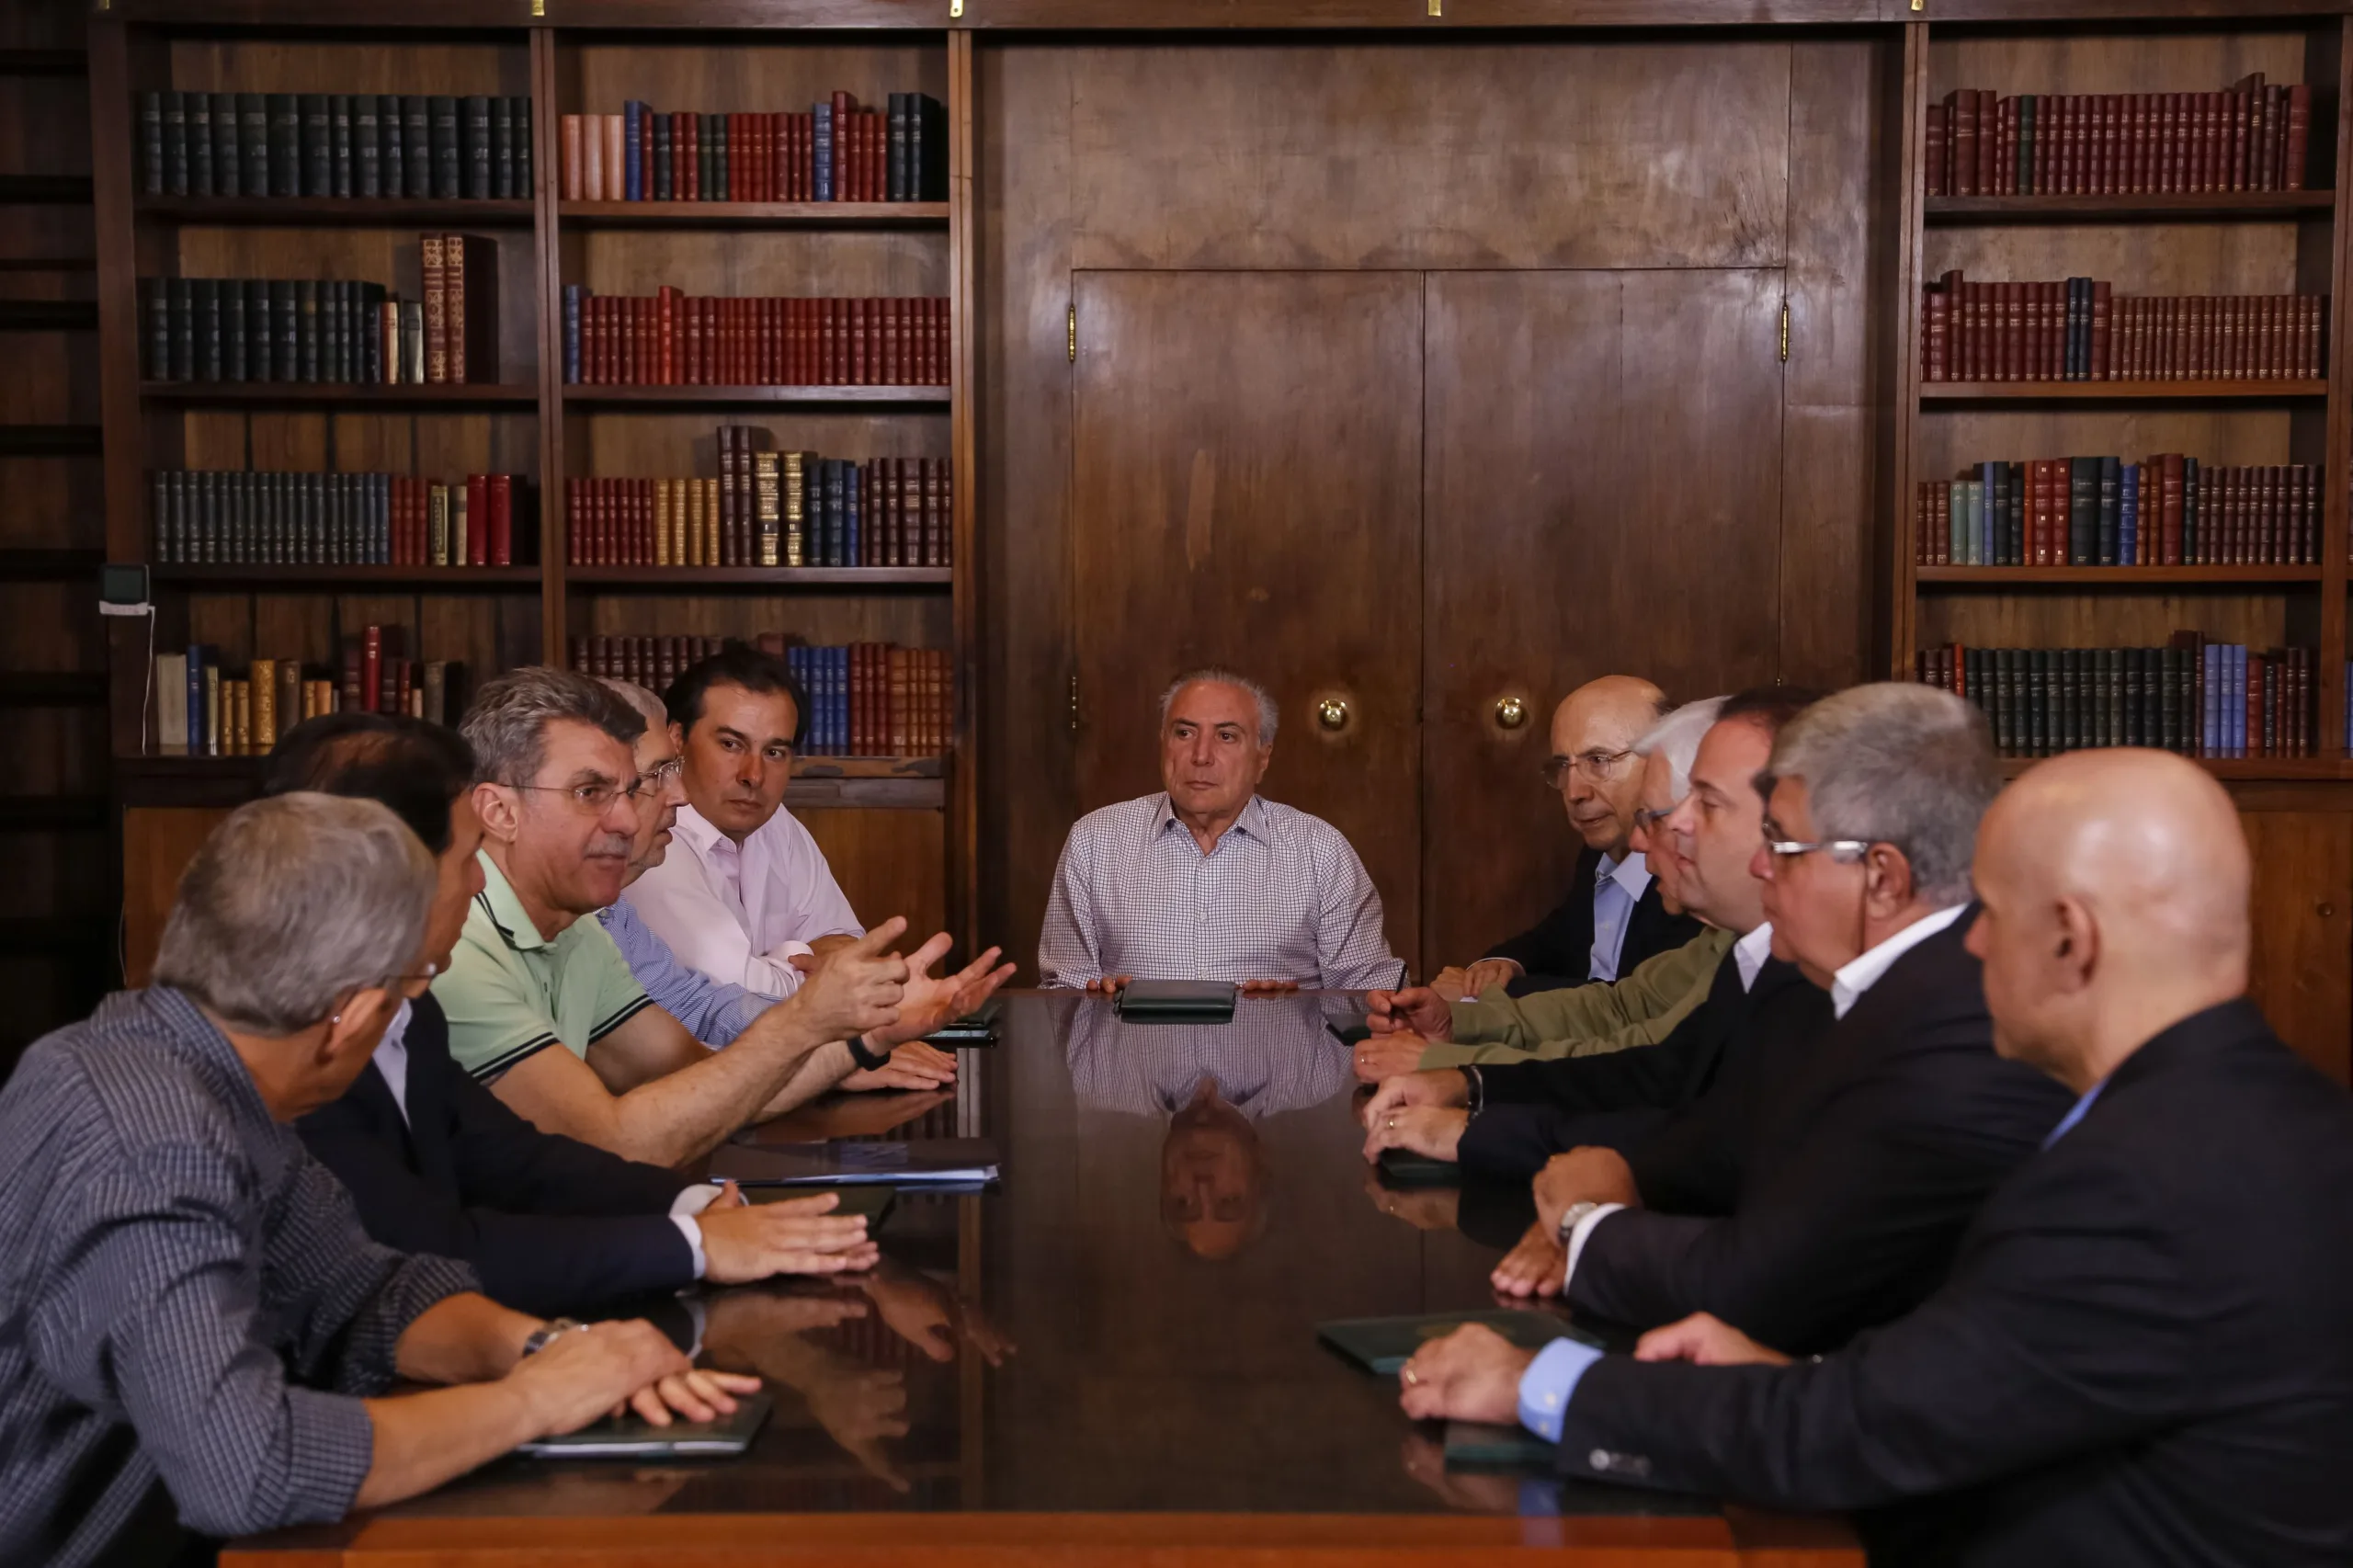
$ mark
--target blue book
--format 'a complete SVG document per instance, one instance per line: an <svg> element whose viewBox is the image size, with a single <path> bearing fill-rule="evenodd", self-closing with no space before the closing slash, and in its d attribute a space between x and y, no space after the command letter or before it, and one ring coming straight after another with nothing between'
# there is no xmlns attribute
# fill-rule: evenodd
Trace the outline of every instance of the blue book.
<svg viewBox="0 0 2353 1568"><path fill-rule="evenodd" d="M832 106L828 101L815 104L813 108L813 124L812 137L813 173L813 199L821 201L835 200L833 183L834 153L833 143Z"/></svg>
<svg viewBox="0 0 2353 1568"><path fill-rule="evenodd" d="M2127 463L2120 470L2117 556L2119 565L2139 565L2138 540L2140 465Z"/></svg>
<svg viewBox="0 0 2353 1568"><path fill-rule="evenodd" d="M581 329L585 287L578 284L564 285L563 297L563 348L564 380L566 384L578 384L582 378L581 349Z"/></svg>
<svg viewBox="0 0 2353 1568"><path fill-rule="evenodd" d="M1968 563L1967 492L1965 483L1961 481L1948 482L1947 517L1949 560L1952 565L1964 565Z"/></svg>
<svg viewBox="0 0 2353 1568"><path fill-rule="evenodd" d="M2245 645L2231 645L2231 677L2230 695L2232 702L2229 740L2231 756L2239 758L2247 756L2246 741L2247 711L2246 704L2247 649Z"/></svg>
<svg viewBox="0 0 2353 1568"><path fill-rule="evenodd" d="M847 672L846 646L831 646L826 650L828 673L828 755L843 755L847 748Z"/></svg>
<svg viewBox="0 0 2353 1568"><path fill-rule="evenodd" d="M634 201L644 199L642 148L646 107L642 101L629 100L624 102L624 199Z"/></svg>
<svg viewBox="0 0 2353 1568"><path fill-rule="evenodd" d="M861 471L856 462L844 460L844 519L841 566L855 566L861 562L860 539L861 533Z"/></svg>

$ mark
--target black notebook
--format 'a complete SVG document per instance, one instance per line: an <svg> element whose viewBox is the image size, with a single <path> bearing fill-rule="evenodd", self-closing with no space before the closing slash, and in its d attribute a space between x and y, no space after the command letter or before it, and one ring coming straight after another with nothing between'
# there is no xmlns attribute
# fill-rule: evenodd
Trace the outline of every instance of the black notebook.
<svg viewBox="0 0 2353 1568"><path fill-rule="evenodd" d="M926 1038L933 1044L955 1047L979 1047L995 1043L999 1037L998 1026L1003 1008L1003 999L992 996L981 1007L938 1028Z"/></svg>
<svg viewBox="0 0 2353 1568"><path fill-rule="evenodd" d="M1494 1329L1520 1349L1539 1349L1564 1336L1598 1346L1600 1342L1561 1317L1546 1312L1494 1309L1412 1316L1338 1320L1316 1325L1318 1339L1376 1375L1393 1376L1425 1342L1446 1335L1466 1324L1479 1324Z"/></svg>
<svg viewBox="0 0 2353 1568"><path fill-rule="evenodd" d="M1166 980L1135 980L1120 990L1117 1005L1121 1018L1132 1021L1224 1022L1233 1018L1238 989L1233 983Z"/></svg>
<svg viewBox="0 0 2353 1568"><path fill-rule="evenodd" d="M1442 1161L1411 1151L1394 1147L1382 1150L1377 1157L1377 1169L1383 1184L1392 1187L1407 1188L1460 1186L1461 1177L1461 1166L1453 1162Z"/></svg>
<svg viewBox="0 0 2353 1568"><path fill-rule="evenodd" d="M870 1238L876 1234L895 1206L897 1187L888 1185L858 1185L829 1188L839 1199L835 1208L826 1212L826 1217L864 1216ZM750 1187L745 1195L749 1203L766 1203L823 1196L802 1188L772 1186Z"/></svg>
<svg viewBox="0 0 2353 1568"><path fill-rule="evenodd" d="M997 1179L999 1156L993 1142L979 1138L906 1142L883 1141L771 1145L726 1144L713 1153L708 1175L712 1181L733 1180L745 1187L832 1187L867 1185L951 1187L976 1187Z"/></svg>
<svg viewBox="0 0 2353 1568"><path fill-rule="evenodd" d="M675 1421L667 1426L656 1426L634 1415L606 1418L574 1433L540 1438L518 1446L517 1452L534 1457L557 1459L731 1457L744 1454L770 1415L773 1401L767 1393L737 1396L736 1412L707 1424Z"/></svg>

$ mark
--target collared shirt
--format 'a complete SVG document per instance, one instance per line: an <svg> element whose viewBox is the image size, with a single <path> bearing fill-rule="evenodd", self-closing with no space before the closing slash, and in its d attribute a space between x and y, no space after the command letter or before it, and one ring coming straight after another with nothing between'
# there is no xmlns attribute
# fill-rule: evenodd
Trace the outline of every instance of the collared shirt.
<svg viewBox="0 0 2353 1568"><path fill-rule="evenodd" d="M1597 983L1619 979L1619 962L1632 913L1652 881L1643 854L1631 851L1620 861L1603 855L1597 868L1594 898L1594 937L1590 952L1589 979Z"/></svg>
<svg viewBox="0 0 2353 1568"><path fill-rule="evenodd" d="M183 1529L224 1537L340 1518L350 1507L373 1460L373 1427L361 1400L392 1382L398 1336L435 1302L478 1286L472 1270L449 1259L406 1256L369 1242L345 1189L270 1113L232 1044L181 992L155 987L108 996L91 1017L36 1041L0 1096L0 1562L78 1567L98 1559L162 1482Z"/></svg>
<svg viewBox="0 0 2353 1568"><path fill-rule="evenodd" d="M485 851L479 856L486 885L474 900L448 971L437 977L431 987L448 1019L450 1053L476 1080L491 1081L542 1049L560 1044L585 1061L590 1045L652 1003L601 922L578 919L551 939L541 936L497 865Z"/></svg>
<svg viewBox="0 0 2353 1568"><path fill-rule="evenodd" d="M2109 1080L2104 1078L2097 1082L2080 1097L2047 1137L2040 1147L2047 1151L2076 1126L2090 1109L2107 1085Z"/></svg>
<svg viewBox="0 0 2353 1568"><path fill-rule="evenodd" d="M1840 967L1834 974L1831 994L1835 1017L1842 1019L1856 1003L1905 952L1951 926L1968 905L1962 903L1924 916Z"/></svg>
<svg viewBox="0 0 2353 1568"><path fill-rule="evenodd" d="M1038 965L1043 985L1071 987L1116 974L1154 979L1280 980L1329 989L1366 989L1400 983L1404 967L1386 948L1379 894L1352 847L1336 829L1313 815L1254 796L1205 855L1163 792L1103 808L1074 824L1061 854L1041 933Z"/></svg>
<svg viewBox="0 0 2353 1568"><path fill-rule="evenodd" d="M413 1015L413 1004L404 998L372 1055L372 1062L383 1078L404 1122L410 1120L406 1099L408 1055L405 1044L405 1034Z"/></svg>
<svg viewBox="0 0 2353 1568"><path fill-rule="evenodd" d="M781 997L796 992L803 976L787 960L819 938L836 935L861 936L865 932L809 830L782 807L739 846L688 806L680 808L667 854L626 890L623 899L682 963L706 975L769 997Z"/></svg>
<svg viewBox="0 0 2353 1568"><path fill-rule="evenodd" d="M1739 939L1733 946L1733 955L1744 991L1752 991L1756 978L1770 955L1772 926L1770 922L1764 922Z"/></svg>
<svg viewBox="0 0 2353 1568"><path fill-rule="evenodd" d="M735 984L719 982L679 962L666 944L644 925L632 905L624 900L598 912L597 918L606 928L639 983L657 1006L678 1020L698 1040L715 1048L731 1043L772 1001Z"/></svg>

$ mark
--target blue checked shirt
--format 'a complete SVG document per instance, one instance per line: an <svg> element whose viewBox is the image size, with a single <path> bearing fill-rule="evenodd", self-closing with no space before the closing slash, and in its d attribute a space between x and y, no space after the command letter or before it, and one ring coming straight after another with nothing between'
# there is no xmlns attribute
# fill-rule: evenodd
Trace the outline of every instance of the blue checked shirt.
<svg viewBox="0 0 2353 1568"><path fill-rule="evenodd" d="M182 993L163 987L110 995L91 1017L34 1043L0 1095L0 1562L77 1568L98 1558L136 1514L152 1517L158 1482L186 1530L223 1538L343 1517L372 1462L372 1426L360 1399L391 1384L398 1336L432 1304L479 1286L469 1267L444 1258L405 1256L368 1241L345 1189L268 1111L233 1046Z"/></svg>
<svg viewBox="0 0 2353 1568"><path fill-rule="evenodd" d="M775 1000L734 984L719 982L681 963L665 941L645 925L626 899L597 912L597 918L613 939L634 977L654 1003L679 1021L694 1038L713 1048L728 1045Z"/></svg>
<svg viewBox="0 0 2353 1568"><path fill-rule="evenodd" d="M1039 971L1045 987L1077 987L1105 977L1295 982L1307 988L1358 990L1401 984L1404 966L1386 947L1380 897L1356 853L1337 828L1306 812L1254 797L1205 856L1163 793L1102 808L1073 825L1058 864L1040 937Z"/></svg>

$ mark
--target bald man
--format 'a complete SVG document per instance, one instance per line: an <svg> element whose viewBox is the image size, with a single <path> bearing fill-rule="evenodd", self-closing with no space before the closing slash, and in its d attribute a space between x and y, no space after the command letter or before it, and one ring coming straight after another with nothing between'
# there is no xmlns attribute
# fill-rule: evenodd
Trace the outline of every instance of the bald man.
<svg viewBox="0 0 2353 1568"><path fill-rule="evenodd" d="M1653 956L1682 948L1704 929L1699 921L1666 906L1643 854L1631 845L1636 813L1642 804L1643 768L1632 747L1667 710L1664 693L1641 677L1613 675L1592 680L1571 692L1554 710L1543 778L1559 795L1571 825L1584 844L1563 902L1530 929L1500 943L1467 969L1443 970L1431 987L1449 1002L1480 995L1500 986L1515 995L1595 982L1614 982Z"/></svg>
<svg viewBox="0 0 2353 1568"><path fill-rule="evenodd" d="M1797 1364L1704 1314L1652 1332L1631 1358L1599 1356L1563 1341L1531 1358L1487 1331L1469 1328L1423 1349L1400 1374L1409 1415L1523 1422L1558 1443L1562 1469L1586 1478L1729 1494L1779 1508L1858 1510L1875 1561L1989 1564L2347 1562L2353 1560L2353 1101L2284 1048L2244 994L2248 969L2250 860L2234 810L2222 790L2196 766L2154 751L2076 752L2037 767L1997 800L1983 824L1973 872L1984 907L1967 939L1983 964L1997 1051L2043 1071L2079 1097L2041 1149L1993 1194L1971 1228L1942 1288L1911 1313L1826 1357Z"/></svg>

